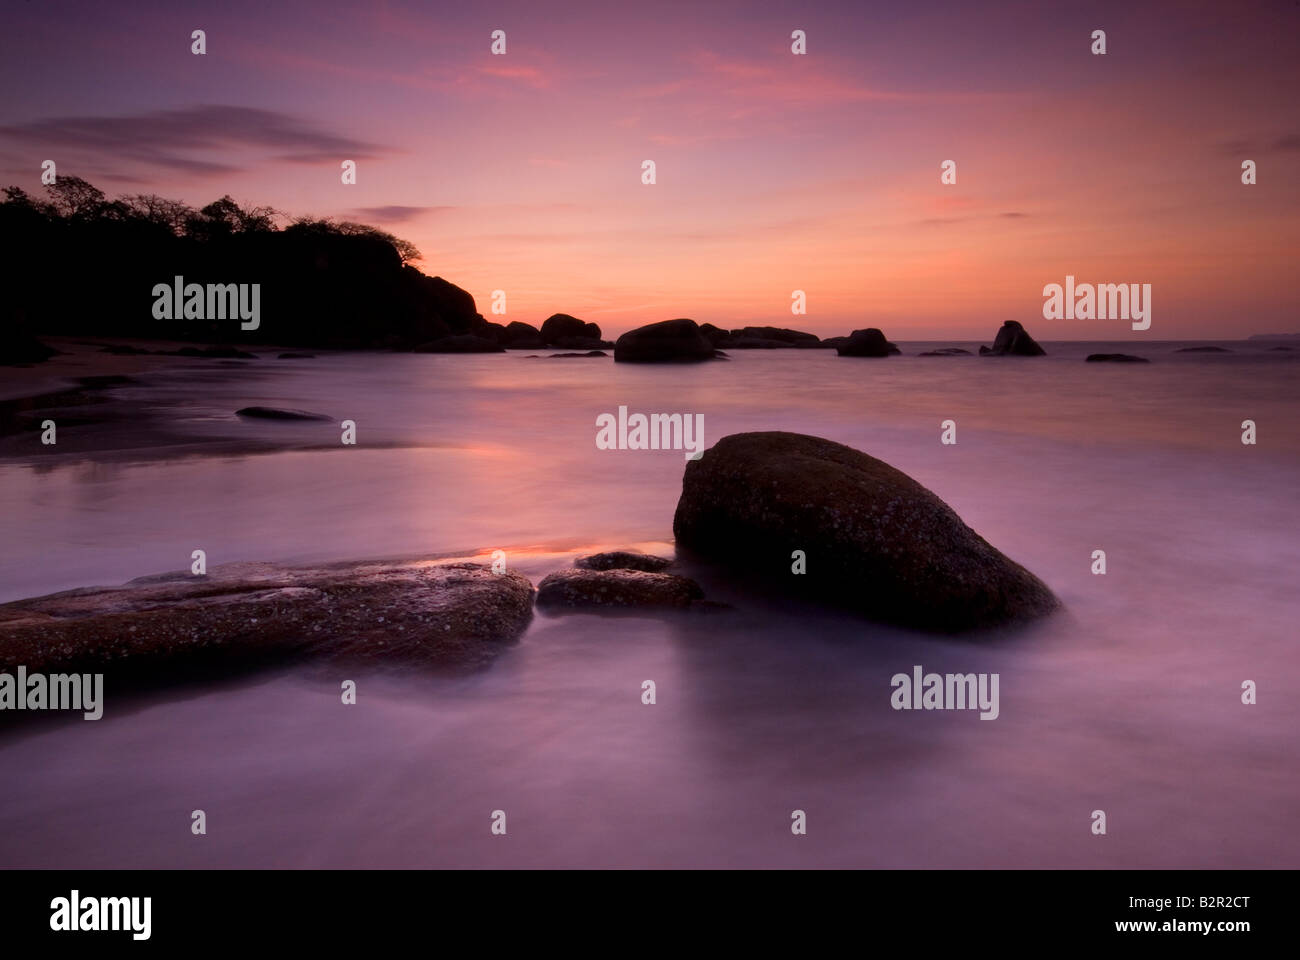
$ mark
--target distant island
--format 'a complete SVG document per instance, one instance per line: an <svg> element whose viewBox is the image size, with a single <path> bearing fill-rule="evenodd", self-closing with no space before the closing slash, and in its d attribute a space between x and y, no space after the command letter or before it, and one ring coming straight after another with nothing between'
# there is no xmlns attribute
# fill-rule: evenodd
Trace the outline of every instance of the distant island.
<svg viewBox="0 0 1300 960"><path fill-rule="evenodd" d="M43 201L16 187L5 188L0 207L0 239L6 248L11 282L0 310L0 327L7 337L43 335L111 336L218 343L262 343L344 349L375 348L409 349L454 336L477 336L493 340L507 328L482 318L470 293L441 278L428 276L409 263L420 256L414 245L369 225L311 217L291 218L269 207L242 208L227 195L197 210L180 202L149 194L107 199L102 191L76 176L60 176ZM268 320L254 330L240 328L239 319L155 318L153 288L177 277L200 284L260 285L260 313Z"/></svg>

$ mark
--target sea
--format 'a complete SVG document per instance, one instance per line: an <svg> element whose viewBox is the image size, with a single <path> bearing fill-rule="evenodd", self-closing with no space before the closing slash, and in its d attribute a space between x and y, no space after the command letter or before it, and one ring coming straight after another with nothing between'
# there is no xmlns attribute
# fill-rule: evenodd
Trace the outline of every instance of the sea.
<svg viewBox="0 0 1300 960"><path fill-rule="evenodd" d="M1183 353L1176 342L1051 343L1044 358L918 357L926 349L977 344L900 342L902 357L842 359L829 350L732 351L731 360L692 365L624 365L600 358L318 352L315 359L181 362L107 393L201 444L119 446L77 455L75 425L58 447L0 461L0 602L186 568L197 548L215 563L505 554L509 567L537 581L583 553L624 547L672 554L672 520L686 463L683 450L598 449L597 420L605 413L702 415L704 446L737 431L785 430L827 437L882 459L930 488L989 542L1042 578L1064 603L1049 619L972 638L923 634L830 610L798 608L716 571L699 574L708 595L733 607L716 613L537 614L524 636L487 669L464 676L398 669L367 675L286 669L118 698L106 673L104 715L0 728L0 867L502 867L1171 868L1300 866L1300 529L1300 342L1227 341L1224 353ZM969 710L894 710L891 677L922 670L999 675L997 719ZM328 420L278 423L235 416L250 404L314 411ZM1098 351L1140 354L1149 364L1084 363ZM356 704L341 703L343 679L357 683ZM190 832L194 810L206 812L207 835ZM341 443L341 421L355 422L356 445ZM642 702L644 681L655 681L655 703Z"/></svg>

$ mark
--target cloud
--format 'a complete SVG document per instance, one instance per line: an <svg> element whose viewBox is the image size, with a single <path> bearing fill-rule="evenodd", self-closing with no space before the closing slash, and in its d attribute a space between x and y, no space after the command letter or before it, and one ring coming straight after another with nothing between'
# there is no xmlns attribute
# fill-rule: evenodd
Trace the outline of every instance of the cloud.
<svg viewBox="0 0 1300 960"><path fill-rule="evenodd" d="M211 104L116 117L88 116L57 117L0 126L0 136L24 144L71 152L80 151L100 163L109 158L200 176L226 175L241 169L233 163L210 159L215 152L236 149L258 149L272 152L276 159L293 163L313 164L374 157L385 151L383 147L329 132L286 114L248 107ZM202 157L189 156L189 151L202 152Z"/></svg>
<svg viewBox="0 0 1300 960"><path fill-rule="evenodd" d="M383 206L356 208L350 214L364 221L372 221L380 223L403 223L416 218L426 213L438 213L457 209L453 206L413 206L390 205Z"/></svg>

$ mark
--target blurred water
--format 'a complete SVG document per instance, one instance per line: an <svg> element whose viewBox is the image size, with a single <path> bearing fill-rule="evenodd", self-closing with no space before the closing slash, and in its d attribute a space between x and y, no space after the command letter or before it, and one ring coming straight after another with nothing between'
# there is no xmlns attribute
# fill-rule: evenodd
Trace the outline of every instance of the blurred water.
<svg viewBox="0 0 1300 960"><path fill-rule="evenodd" d="M992 543L1043 577L1068 605L1057 618L976 644L938 639L754 598L719 580L706 583L712 596L737 602L735 613L707 616L537 618L520 644L475 677L360 677L357 706L339 704L337 676L289 674L123 701L108 694L105 719L21 730L0 737L0 866L1104 866L1297 866L1298 650L1297 355L1234 343L1232 355L1174 354L1175 344L1047 344L1048 358L838 358L830 351L737 351L732 362L669 368L503 356L330 355L291 364L262 360L240 370L201 365L120 394L144 401L199 435L282 441L292 452L160 459L146 452L0 463L0 600L187 567L192 549L205 548L209 561L326 559L503 549L535 581L578 551L668 541L683 468L680 451L597 451L595 417L617 411L703 413L706 445L738 430L785 429L826 436L883 458L935 491ZM933 672L1000 672L1001 714L891 711L889 678L916 663ZM253 403L322 411L333 423L243 422L231 411ZM1084 365L1090 351L1149 355L1152 365ZM356 420L360 445L338 446L337 420ZM210 836L189 835L189 810L207 810ZM809 836L790 835L791 810L808 811ZM492 810L507 810L508 836L489 834ZM1108 552L1108 576L1089 574L1092 550ZM957 446L939 445L943 419L958 422ZM1108 836L1090 835L1092 810L1107 811ZM1258 423L1259 445L1242 446L1240 422ZM1258 705L1239 703L1244 679L1259 683ZM640 704L642 680L657 681L658 704Z"/></svg>

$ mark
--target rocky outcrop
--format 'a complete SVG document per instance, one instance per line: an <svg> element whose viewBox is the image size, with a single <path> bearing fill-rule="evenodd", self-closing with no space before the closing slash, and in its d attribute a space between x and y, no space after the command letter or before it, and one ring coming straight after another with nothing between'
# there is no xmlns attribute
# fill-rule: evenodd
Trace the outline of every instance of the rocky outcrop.
<svg viewBox="0 0 1300 960"><path fill-rule="evenodd" d="M847 339L838 343L837 352L839 356L858 357L885 357L898 352L898 348L889 343L878 328L868 328L853 331Z"/></svg>
<svg viewBox="0 0 1300 960"><path fill-rule="evenodd" d="M528 579L513 573L494 574L482 564L416 561L348 563L301 567L266 564L235 564L213 567L202 577L181 573L137 579L122 586L81 589L0 605L0 671L24 665L28 672L105 672L107 684L125 684L138 679L162 679L198 670L205 676L292 657L321 656L353 664L397 662L458 668L485 664L522 635L531 618L533 591Z"/></svg>
<svg viewBox="0 0 1300 960"><path fill-rule="evenodd" d="M513 349L539 349L545 346L539 330L529 324L518 321L511 321L505 328L504 334L499 342L505 347Z"/></svg>
<svg viewBox="0 0 1300 960"><path fill-rule="evenodd" d="M540 338L547 344L558 345L560 340L568 338L585 338L598 341L601 339L601 329L597 324L585 322L573 316L557 312L546 319L540 328Z"/></svg>
<svg viewBox="0 0 1300 960"><path fill-rule="evenodd" d="M1046 351L1027 333L1022 325L1016 321L1006 321L998 331L992 348L980 346L979 355L996 356L1038 356L1045 355Z"/></svg>
<svg viewBox="0 0 1300 960"><path fill-rule="evenodd" d="M673 525L679 550L761 577L765 587L859 611L873 618L925 629L958 631L1031 618L1052 611L1059 602L1036 576L998 551L965 524L942 500L902 472L857 450L820 438L781 431L729 435L687 465ZM791 573L792 553L804 551L807 573Z"/></svg>
<svg viewBox="0 0 1300 960"><path fill-rule="evenodd" d="M729 334L715 341L710 337L715 346L725 349L769 349L792 348L816 348L822 345L820 339L812 334L791 329L766 326L748 326L743 328L731 330Z"/></svg>
<svg viewBox="0 0 1300 960"><path fill-rule="evenodd" d="M1086 357L1086 362L1094 363L1099 362L1124 363L1149 363L1150 361L1146 358L1120 353L1099 353L1097 354L1091 354Z"/></svg>
<svg viewBox="0 0 1300 960"><path fill-rule="evenodd" d="M714 359L715 349L703 334L694 320L682 318L653 323L624 333L615 343L614 358L616 362L696 362Z"/></svg>

